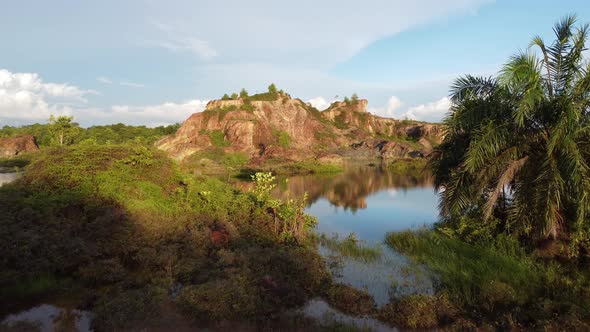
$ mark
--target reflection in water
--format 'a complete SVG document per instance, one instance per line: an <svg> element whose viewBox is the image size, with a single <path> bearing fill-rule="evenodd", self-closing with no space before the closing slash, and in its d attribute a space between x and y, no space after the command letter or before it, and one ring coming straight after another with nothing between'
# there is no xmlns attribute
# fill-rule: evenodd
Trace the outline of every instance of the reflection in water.
<svg viewBox="0 0 590 332"><path fill-rule="evenodd" d="M14 172L8 173L4 173L0 172L0 186L11 182L15 180L19 177L22 175L19 173Z"/></svg>
<svg viewBox="0 0 590 332"><path fill-rule="evenodd" d="M309 197L307 212L318 219L317 231L328 235L337 234L342 239L352 233L360 240L371 246L383 246L383 254L379 259L369 262L342 256L324 247L320 247L320 252L329 263L337 262L332 272L336 280L366 291L373 297L378 305L383 305L389 302L390 296L411 293L432 293L432 282L419 267L413 266L402 256L386 247L383 243L386 232L399 231L430 225L437 220L437 197L430 177L419 178L395 174L382 167L373 167L354 165L347 165L344 172L333 175L308 175L277 179L278 184L272 195L281 198L301 198L307 192Z"/></svg>
<svg viewBox="0 0 590 332"><path fill-rule="evenodd" d="M366 317L356 317L347 315L330 307L324 300L315 299L310 301L300 310L304 315L308 317L314 318L318 321L328 323L333 322L337 322L356 327L359 330L364 331L366 330L378 332L388 332L397 331L397 329L388 326L372 318Z"/></svg>
<svg viewBox="0 0 590 332"><path fill-rule="evenodd" d="M355 212L360 209L368 209L367 197L371 194L387 190L391 193L410 188L419 188L432 189L432 180L426 176L419 178L408 176L403 176L390 172L384 167L373 167L348 165L344 172L333 175L314 175L296 176L285 179L278 179L279 185L274 194L283 198L289 194L293 197L302 197L306 191L309 196L309 204L311 205L321 198L327 200L331 205Z"/></svg>
<svg viewBox="0 0 590 332"><path fill-rule="evenodd" d="M68 308L63 308L46 304L44 304L25 311L7 316L2 322L0 329L5 328L8 330L14 329L19 330L25 327L29 330L42 331L90 331L91 315L89 312Z"/></svg>

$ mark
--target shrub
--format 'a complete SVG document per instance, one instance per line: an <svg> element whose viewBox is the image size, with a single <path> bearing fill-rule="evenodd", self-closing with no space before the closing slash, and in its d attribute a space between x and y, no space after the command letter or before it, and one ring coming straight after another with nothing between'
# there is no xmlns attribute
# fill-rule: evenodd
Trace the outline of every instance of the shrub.
<svg viewBox="0 0 590 332"><path fill-rule="evenodd" d="M425 295L409 295L393 302L380 309L378 316L381 320L385 321L392 325L412 329L430 329L451 323L458 315L457 309L444 297Z"/></svg>
<svg viewBox="0 0 590 332"><path fill-rule="evenodd" d="M290 145L291 139L289 135L286 131L281 131L278 137L278 142L280 146L284 148L288 148Z"/></svg>
<svg viewBox="0 0 590 332"><path fill-rule="evenodd" d="M330 305L348 314L357 315L368 315L374 312L376 305L373 299L369 294L348 285L340 284L336 284L327 289L327 299Z"/></svg>
<svg viewBox="0 0 590 332"><path fill-rule="evenodd" d="M225 134L220 130L213 130L208 133L208 136L213 146L218 147L225 147L230 146L230 142L226 141L225 138Z"/></svg>

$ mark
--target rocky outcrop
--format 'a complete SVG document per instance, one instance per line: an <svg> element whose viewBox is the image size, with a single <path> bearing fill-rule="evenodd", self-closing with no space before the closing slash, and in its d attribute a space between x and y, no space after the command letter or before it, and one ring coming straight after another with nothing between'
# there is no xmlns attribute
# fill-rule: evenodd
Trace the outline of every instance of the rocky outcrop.
<svg viewBox="0 0 590 332"><path fill-rule="evenodd" d="M24 135L22 136L6 138L0 138L0 157L11 157L23 154L24 153L34 152L39 150L35 137L31 135Z"/></svg>
<svg viewBox="0 0 590 332"><path fill-rule="evenodd" d="M411 155L428 154L432 149L433 144L438 144L442 139L442 132L438 125L409 121L403 121L376 116L367 112L367 100L361 99L350 102L335 102L326 110L321 112L298 99L292 99L288 94L280 93L273 99L258 100L257 96L232 100L215 100L208 103L205 111L191 115L182 125L176 134L161 139L156 145L178 159L183 159L199 150L214 148L221 148L228 152L243 152L255 159L275 157L297 160L315 157L324 159L336 149L351 149L360 144L384 158L406 157ZM337 160L333 155L327 159Z"/></svg>

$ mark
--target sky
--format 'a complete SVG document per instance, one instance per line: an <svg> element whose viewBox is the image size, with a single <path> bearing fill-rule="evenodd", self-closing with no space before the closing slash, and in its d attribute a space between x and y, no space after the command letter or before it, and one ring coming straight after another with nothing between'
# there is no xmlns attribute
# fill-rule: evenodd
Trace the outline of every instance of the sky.
<svg viewBox="0 0 590 332"><path fill-rule="evenodd" d="M513 53L527 49L531 39L537 34L552 42L552 25L566 14L577 14L579 23L590 23L590 2L586 0L413 0L366 0L362 1L332 0L267 1L199 0L126 0L79 1L67 0L0 0L0 126L45 123L50 115L71 115L83 126L117 123L154 126L182 122L191 114L204 109L208 101L244 88L253 93L265 91L270 83L321 109L354 93L369 100L368 110L377 115L439 122L449 110L448 88L454 79L463 74L493 76Z"/></svg>

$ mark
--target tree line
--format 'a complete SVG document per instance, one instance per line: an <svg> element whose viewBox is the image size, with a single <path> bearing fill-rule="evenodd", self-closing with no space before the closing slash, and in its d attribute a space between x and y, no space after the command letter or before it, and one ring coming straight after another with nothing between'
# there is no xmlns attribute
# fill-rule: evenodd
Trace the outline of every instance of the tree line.
<svg viewBox="0 0 590 332"><path fill-rule="evenodd" d="M172 125L153 127L125 125L121 123L109 125L93 126L86 128L81 127L74 120L73 116L54 116L52 115L46 124L34 124L17 127L11 126L5 126L0 129L0 137L13 137L23 135L34 135L39 146L59 146L79 144L96 145L121 144L127 143L148 144L152 144L160 138L166 135L174 134L181 125L177 123Z"/></svg>

